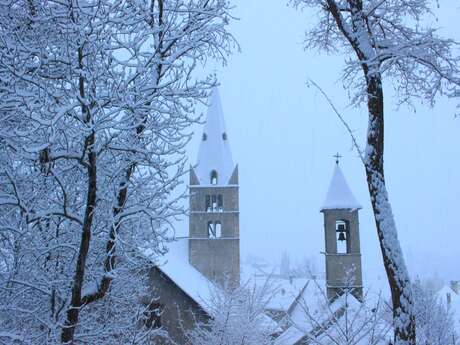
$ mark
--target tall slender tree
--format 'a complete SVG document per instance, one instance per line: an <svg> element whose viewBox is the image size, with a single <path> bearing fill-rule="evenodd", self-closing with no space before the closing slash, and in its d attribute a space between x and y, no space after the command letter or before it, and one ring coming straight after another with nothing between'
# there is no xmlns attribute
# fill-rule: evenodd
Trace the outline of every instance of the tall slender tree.
<svg viewBox="0 0 460 345"><path fill-rule="evenodd" d="M393 81L401 103L409 103L417 99L433 104L436 96L443 93L453 93L459 86L459 58L453 54L454 40L439 38L435 29L424 24L423 19L432 14L430 0L292 0L291 4L297 7L317 9L318 21L306 34L306 46L328 52L335 52L337 48L342 48L348 56L343 75L343 79L352 96L352 104L366 103L368 111L368 125L366 147L362 152L357 144L364 165L384 264L392 296L396 344L415 344L415 322L410 279L399 242L397 230L387 190L384 169L384 94L383 83L386 79Z"/></svg>

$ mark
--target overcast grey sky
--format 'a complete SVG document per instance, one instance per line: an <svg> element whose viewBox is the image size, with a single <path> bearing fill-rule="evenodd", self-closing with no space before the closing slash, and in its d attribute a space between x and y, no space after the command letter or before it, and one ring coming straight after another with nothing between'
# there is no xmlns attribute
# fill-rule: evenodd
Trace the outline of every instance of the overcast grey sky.
<svg viewBox="0 0 460 345"><path fill-rule="evenodd" d="M287 6L284 0L241 0L232 2L236 5L235 14L240 19L230 27L241 46L242 52L232 55L227 66L214 69L221 83L220 92L234 159L239 164L240 176L241 247L243 260L249 253L275 261L279 259L283 251L289 251L293 260L309 257L315 258L323 269L323 259L319 253L323 248L323 220L319 209L325 197L333 169L333 156L337 151L343 155L341 166L350 186L363 208L360 214L362 258L365 274L374 275L383 269L363 168L356 154L351 148L351 140L326 101L315 89L306 87L306 79L311 78L321 85L350 123L363 144L367 122L367 110L348 107L349 101L340 81L344 55L329 56L311 51L304 51L302 45L304 29L310 24L313 13L299 12ZM437 273L445 279L460 279L460 216L459 212L460 176L460 118L454 118L455 102L441 98L434 108L419 105L416 112L405 107L397 109L391 94L391 85L386 83L386 173L389 191L398 227L400 239L411 274L424 276ZM460 9L457 1L445 0L440 4L438 25L443 27L443 32L453 38L460 39L458 20ZM189 147L190 160L195 163L201 129L197 127L197 134ZM187 225L185 221L178 228L186 231Z"/></svg>

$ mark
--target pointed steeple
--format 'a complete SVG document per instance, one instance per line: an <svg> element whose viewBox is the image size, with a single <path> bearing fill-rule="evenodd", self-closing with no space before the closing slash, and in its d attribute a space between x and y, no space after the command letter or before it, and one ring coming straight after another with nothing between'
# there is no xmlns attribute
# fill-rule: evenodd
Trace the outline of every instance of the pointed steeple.
<svg viewBox="0 0 460 345"><path fill-rule="evenodd" d="M346 181L338 162L336 163L332 177L327 194L326 198L321 209L321 211L329 209L360 209L362 208L354 196Z"/></svg>
<svg viewBox="0 0 460 345"><path fill-rule="evenodd" d="M195 171L197 177L199 181L200 185L211 185L209 184L225 185L229 184L230 179L235 169L228 139L228 135L226 131L222 108L218 89L215 87L212 91L210 99L210 103L199 149L197 164Z"/></svg>

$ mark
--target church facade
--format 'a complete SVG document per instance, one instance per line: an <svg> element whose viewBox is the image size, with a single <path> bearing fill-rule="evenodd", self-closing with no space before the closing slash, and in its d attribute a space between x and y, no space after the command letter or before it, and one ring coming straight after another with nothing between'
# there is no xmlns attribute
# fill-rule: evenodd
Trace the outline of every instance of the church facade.
<svg viewBox="0 0 460 345"><path fill-rule="evenodd" d="M223 287L237 286L240 281L240 267L239 184L238 167L233 161L218 90L214 89L211 96L206 122L200 143L197 164L190 169L189 226L188 237L178 238L170 244L165 260L150 272L150 281L154 295L158 297L159 314L157 324L165 329L177 344L188 344L184 333L198 322L204 322L211 317L206 304L210 286ZM359 231L359 205L348 186L337 161L333 174L326 199L321 209L324 216L325 256L326 275L325 281L328 298L333 301L347 289L352 289L358 301L362 298L362 276ZM280 312L288 315L294 308L299 296L295 296ZM303 285L298 287L298 295L307 291ZM290 326L285 323L279 329L286 330ZM278 316L274 322L281 321Z"/></svg>

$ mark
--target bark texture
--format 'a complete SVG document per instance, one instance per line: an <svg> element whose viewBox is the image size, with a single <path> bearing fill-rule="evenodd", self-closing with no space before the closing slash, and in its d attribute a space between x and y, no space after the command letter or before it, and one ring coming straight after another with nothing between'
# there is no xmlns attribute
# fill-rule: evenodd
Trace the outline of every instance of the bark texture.
<svg viewBox="0 0 460 345"><path fill-rule="evenodd" d="M368 113L369 121L367 135L367 145L364 160L368 187L371 199L378 236L384 264L391 292L393 306L394 332L394 342L399 345L414 345L416 341L415 324L410 280L397 235L397 229L386 189L384 173L384 100L381 74L380 69L382 63L375 52L375 45L363 8L363 0L349 0L350 21L346 21L342 15L341 10L335 0L327 0L327 8L336 22L338 28L347 40L355 53L361 65L366 84Z"/></svg>
<svg viewBox="0 0 460 345"><path fill-rule="evenodd" d="M365 165L367 180L382 256L391 292L392 299L396 344L416 344L415 320L411 290L411 284L397 236L397 231L386 188L384 173L384 114L383 95L381 75L366 78L368 87L368 99L369 121Z"/></svg>

